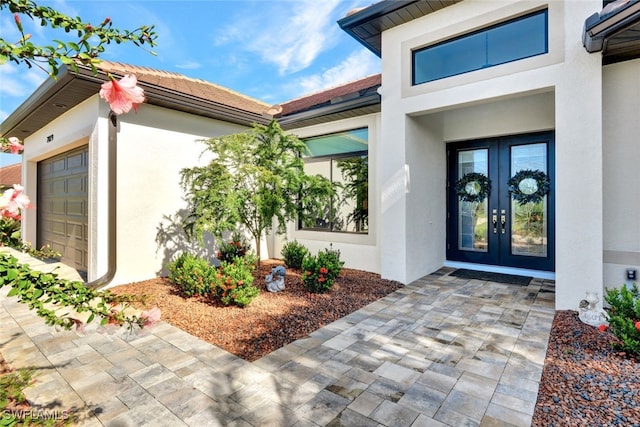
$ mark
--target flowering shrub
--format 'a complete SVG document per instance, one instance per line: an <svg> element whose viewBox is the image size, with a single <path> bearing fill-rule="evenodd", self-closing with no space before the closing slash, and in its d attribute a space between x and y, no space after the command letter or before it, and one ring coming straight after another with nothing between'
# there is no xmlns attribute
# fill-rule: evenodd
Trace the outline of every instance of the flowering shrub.
<svg viewBox="0 0 640 427"><path fill-rule="evenodd" d="M133 75L125 75L119 82L110 74L109 74L110 81L103 83L100 90L99 95L108 102L112 111L117 115L128 113L132 107L137 112L139 104L143 103L145 100L143 89L137 86L137 78Z"/></svg>
<svg viewBox="0 0 640 427"><path fill-rule="evenodd" d="M236 257L232 263L223 261L215 278L215 291L221 302L226 305L236 305L242 307L247 306L259 293L259 289L253 285L254 278L252 272L255 265L255 259L250 255L245 257Z"/></svg>
<svg viewBox="0 0 640 427"><path fill-rule="evenodd" d="M71 281L59 278L55 273L47 273L31 270L28 265L19 264L15 257L4 254L0 256L0 287L11 286L8 296L17 296L20 302L25 303L41 317L45 319L46 324L70 329L74 327L79 332L83 332L85 323L78 319L67 315L60 316L54 309L50 308L49 303L56 307L70 307L78 313L90 313L86 323L90 323L97 317L102 325L126 326L131 330L148 326L159 321L160 311L156 308L148 312L144 312L140 315L127 315L124 311L132 302L139 301L135 297L127 295L117 295L108 291L99 291L86 287L84 283Z"/></svg>
<svg viewBox="0 0 640 427"><path fill-rule="evenodd" d="M217 298L225 305L236 305L245 308L259 293L259 289L252 285L254 280L252 272L255 264L255 258L251 256L237 257L231 262L222 261L220 268L210 265L205 259L187 254L182 254L168 265L169 279L176 284L184 295L189 297L200 295L207 296L211 295Z"/></svg>
<svg viewBox="0 0 640 427"><path fill-rule="evenodd" d="M615 336L621 340L621 343L616 345L619 349L633 354L640 355L640 290L635 282L629 289L625 284L620 288L608 289L604 300L611 306L608 310L609 329Z"/></svg>
<svg viewBox="0 0 640 427"><path fill-rule="evenodd" d="M240 233L235 231L228 242L219 241L217 257L221 262L233 263L236 257L243 257L247 254L249 249L246 241Z"/></svg>
<svg viewBox="0 0 640 427"><path fill-rule="evenodd" d="M209 264L206 260L183 252L178 258L171 262L167 267L169 271L169 279L176 284L182 293L189 297L196 295L208 295L211 291L211 286L217 273L217 269Z"/></svg>
<svg viewBox="0 0 640 427"><path fill-rule="evenodd" d="M303 260L309 253L308 249L303 245L294 240L295 241L290 241L284 244L281 252L285 265L290 268L301 269Z"/></svg>
<svg viewBox="0 0 640 427"><path fill-rule="evenodd" d="M302 281L306 289L315 293L323 293L329 291L333 285L344 264L340 259L340 250L326 249L318 252L317 256L310 256L305 257L302 263Z"/></svg>

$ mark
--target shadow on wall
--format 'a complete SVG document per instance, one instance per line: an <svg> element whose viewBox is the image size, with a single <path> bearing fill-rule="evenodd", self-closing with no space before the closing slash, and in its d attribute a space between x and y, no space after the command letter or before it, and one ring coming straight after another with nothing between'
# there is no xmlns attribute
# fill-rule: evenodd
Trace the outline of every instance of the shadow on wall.
<svg viewBox="0 0 640 427"><path fill-rule="evenodd" d="M192 255L206 259L213 263L216 258L217 246L215 237L211 234L204 235L204 241L200 241L187 235L184 229L185 218L189 215L189 211L182 209L172 215L164 215L162 221L158 226L156 235L157 251L164 251L161 271L156 272L159 276L164 277L168 276L167 265L177 256L182 253L188 253Z"/></svg>

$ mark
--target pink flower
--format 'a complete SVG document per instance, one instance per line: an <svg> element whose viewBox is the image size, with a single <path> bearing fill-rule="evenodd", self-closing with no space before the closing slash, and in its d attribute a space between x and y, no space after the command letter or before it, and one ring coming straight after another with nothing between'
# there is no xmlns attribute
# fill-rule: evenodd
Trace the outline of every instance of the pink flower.
<svg viewBox="0 0 640 427"><path fill-rule="evenodd" d="M328 271L325 267L321 267L319 271L320 273L324 274L328 273Z"/></svg>
<svg viewBox="0 0 640 427"><path fill-rule="evenodd" d="M71 318L75 325L75 329L77 333L84 334L85 334L85 330L84 326L85 326L84 322L80 321L80 320L75 318Z"/></svg>
<svg viewBox="0 0 640 427"><path fill-rule="evenodd" d="M607 329L607 325L603 324L599 326L598 329L602 332L606 331Z"/></svg>
<svg viewBox="0 0 640 427"><path fill-rule="evenodd" d="M13 189L6 190L0 198L0 216L9 218L20 219L21 210L30 207L30 200L23 192L24 189L21 185L15 184Z"/></svg>
<svg viewBox="0 0 640 427"><path fill-rule="evenodd" d="M636 330L640 331L640 321L636 321L638 322L635 322L634 327L635 325Z"/></svg>
<svg viewBox="0 0 640 427"><path fill-rule="evenodd" d="M20 152L24 150L24 145L20 143L19 139L15 137L12 137L8 138L9 143L8 147L11 154L20 154Z"/></svg>
<svg viewBox="0 0 640 427"><path fill-rule="evenodd" d="M161 317L161 310L157 307L155 307L151 309L152 310L142 312L141 317L144 321L144 326L147 327L159 322Z"/></svg>
<svg viewBox="0 0 640 427"><path fill-rule="evenodd" d="M117 115L129 112L132 107L137 112L138 105L144 102L145 99L143 89L137 86L137 80L135 76L131 75L126 75L118 82L110 75L111 80L102 84L99 94L109 104L112 111Z"/></svg>

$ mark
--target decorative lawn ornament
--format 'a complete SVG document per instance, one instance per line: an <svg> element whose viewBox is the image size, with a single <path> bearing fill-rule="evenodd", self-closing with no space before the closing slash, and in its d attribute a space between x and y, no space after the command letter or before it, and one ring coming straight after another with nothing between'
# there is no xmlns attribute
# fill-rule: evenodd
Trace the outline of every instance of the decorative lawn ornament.
<svg viewBox="0 0 640 427"><path fill-rule="evenodd" d="M285 285L284 281L286 273L285 267L281 266L277 266L272 268L272 272L265 277L267 288L270 292L277 292L281 291L285 289Z"/></svg>
<svg viewBox="0 0 640 427"><path fill-rule="evenodd" d="M509 192L516 201L522 205L529 203L538 203L550 192L550 181L548 175L539 170L533 170L525 169L516 173L513 177L508 180L508 184Z"/></svg>
<svg viewBox="0 0 640 427"><path fill-rule="evenodd" d="M462 201L473 202L482 202L490 194L491 186L490 180L483 173L472 172L466 174L456 182L455 187L456 194L459 196Z"/></svg>

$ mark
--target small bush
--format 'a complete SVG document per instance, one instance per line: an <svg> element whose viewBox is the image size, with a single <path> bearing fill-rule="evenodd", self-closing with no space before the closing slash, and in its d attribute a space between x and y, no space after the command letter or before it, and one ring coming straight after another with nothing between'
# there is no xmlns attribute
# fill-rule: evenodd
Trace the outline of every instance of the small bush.
<svg viewBox="0 0 640 427"><path fill-rule="evenodd" d="M304 258L302 265L302 280L306 289L314 293L323 293L329 291L333 285L344 264L340 259L340 250L326 249L321 251L315 256L310 255Z"/></svg>
<svg viewBox="0 0 640 427"><path fill-rule="evenodd" d="M248 244L242 235L236 231L232 235L228 242L219 241L217 257L221 262L233 263L235 258L239 257L243 257L248 253L249 249Z"/></svg>
<svg viewBox="0 0 640 427"><path fill-rule="evenodd" d="M236 257L232 263L223 261L215 277L215 292L223 304L228 305L236 305L242 307L247 306L259 293L259 289L252 284L254 279L252 273L255 263L255 259L251 256L245 257Z"/></svg>
<svg viewBox="0 0 640 427"><path fill-rule="evenodd" d="M21 232L21 222L12 218L0 218L0 246L11 247L22 252L26 253L35 258L42 259L60 259L62 254L54 250L48 245L46 245L39 249L33 248L30 243L22 241Z"/></svg>
<svg viewBox="0 0 640 427"><path fill-rule="evenodd" d="M625 284L620 288L608 289L604 300L610 305L609 312L609 326L612 333L621 340L620 344L616 345L619 349L633 354L640 355L640 290L635 282L629 290Z"/></svg>
<svg viewBox="0 0 640 427"><path fill-rule="evenodd" d="M217 269L209 264L206 260L186 253L183 253L175 260L170 263L167 267L169 271L169 279L178 286L181 292L185 295L190 297L194 295L205 295L211 293L211 286L217 273Z"/></svg>
<svg viewBox="0 0 640 427"><path fill-rule="evenodd" d="M308 249L303 245L294 240L284 244L281 253L285 264L288 268L301 269L303 260L309 253Z"/></svg>

